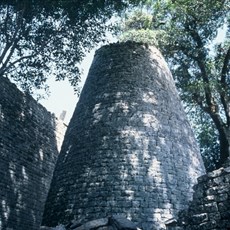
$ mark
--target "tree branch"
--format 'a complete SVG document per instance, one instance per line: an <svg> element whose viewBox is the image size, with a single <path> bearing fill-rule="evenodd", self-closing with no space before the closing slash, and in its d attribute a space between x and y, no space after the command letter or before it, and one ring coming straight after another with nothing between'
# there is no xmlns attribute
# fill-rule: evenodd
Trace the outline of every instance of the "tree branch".
<svg viewBox="0 0 230 230"><path fill-rule="evenodd" d="M4 21L4 30L6 31L5 35L6 39L6 43L9 43L9 37L7 33L7 23L9 19L9 4L7 7L6 17Z"/></svg>
<svg viewBox="0 0 230 230"><path fill-rule="evenodd" d="M224 61L221 74L221 83L225 85L226 83L226 76L229 68L230 56L230 47L229 47L226 55L224 59Z"/></svg>
<svg viewBox="0 0 230 230"><path fill-rule="evenodd" d="M226 79L229 67L230 55L230 46L229 48L226 55L224 59L223 67L222 67L220 83L221 84L220 95L221 102L223 105L225 113L227 120L227 126L230 127L230 111L229 98L227 94L226 95L227 86Z"/></svg>
<svg viewBox="0 0 230 230"><path fill-rule="evenodd" d="M35 57L37 54L30 54L32 55L28 55L21 57L8 65L8 66L3 69L0 70L0 76L4 74L4 72L5 72L17 63L18 63L23 60L26 59Z"/></svg>
<svg viewBox="0 0 230 230"><path fill-rule="evenodd" d="M7 23L9 19L9 6L7 6L7 10L5 19L3 25L4 23L4 28L6 41L5 48L4 48L2 53L0 57L0 65L3 61L3 58L4 60L6 54L11 46L11 42L9 41L9 37L7 31Z"/></svg>
<svg viewBox="0 0 230 230"><path fill-rule="evenodd" d="M5 57L11 46L11 44L10 43L6 43L3 51L0 57L0 64L2 64L3 66L3 61Z"/></svg>
<svg viewBox="0 0 230 230"><path fill-rule="evenodd" d="M224 123L220 115L219 114L219 107L214 98L212 94L212 90L211 90L209 78L206 69L205 62L205 58L206 56L203 50L204 49L204 45L201 38L199 34L196 30L196 25L194 29L190 29L192 28L188 26L186 28L190 33L191 36L196 43L197 45L198 52L198 56L193 59L197 62L197 63L201 72L202 79L204 84L205 99L206 101L207 107L205 106L201 103L199 104L202 109L210 115L216 126L219 131L223 132L225 124ZM227 116L227 120L228 118L230 116Z"/></svg>
<svg viewBox="0 0 230 230"><path fill-rule="evenodd" d="M194 58L198 65L200 69L202 78L203 79L205 95L206 102L209 108L210 108L210 112L212 112L216 113L218 109L218 107L217 102L216 104L212 95L212 91L210 87L210 84L208 76L205 65L205 54L203 51L204 45L200 36L198 32L188 26L187 25L187 29L189 30L191 36L196 43L197 44L198 56Z"/></svg>
<svg viewBox="0 0 230 230"><path fill-rule="evenodd" d="M14 32L11 41L9 41L9 36L7 39L8 42L7 42L3 52L0 58L0 62L2 65L0 69L0 75L4 74L5 71L9 69L12 65L11 63L9 66L9 68L7 66L11 58L15 51L17 44L20 39L20 35L22 31L23 25L23 19L21 14L24 12L20 12L18 13L17 13L15 21L16 21L15 31ZM6 32L6 36L7 34L7 28L5 28ZM7 17L6 20L8 20Z"/></svg>

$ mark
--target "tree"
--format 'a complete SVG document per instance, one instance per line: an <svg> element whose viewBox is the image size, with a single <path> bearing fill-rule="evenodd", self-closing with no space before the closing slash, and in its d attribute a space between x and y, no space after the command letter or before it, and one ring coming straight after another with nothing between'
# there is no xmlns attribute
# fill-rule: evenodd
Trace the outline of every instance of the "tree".
<svg viewBox="0 0 230 230"><path fill-rule="evenodd" d="M188 116L196 137L197 141L199 142L200 150L204 163L205 167L208 172L212 171L218 167L218 164L220 156L220 147L218 137L218 132L215 126L210 117L207 113L205 113L198 107L194 107L190 105L184 109L189 109L189 111L187 111Z"/></svg>
<svg viewBox="0 0 230 230"><path fill-rule="evenodd" d="M18 0L0 0L0 76L4 76L12 79L20 84L21 88L31 93L36 89L47 88L46 81L51 75L55 75L57 81L67 78L76 90L80 77L80 72L78 65L81 61L85 53L95 45L104 39L106 30L110 28L106 22L111 18L114 13L118 13L127 6L139 2L135 0L128 1L122 0L117 1L93 0Z"/></svg>
<svg viewBox="0 0 230 230"><path fill-rule="evenodd" d="M124 42L130 40L137 42L142 42L155 45L158 46L158 39L160 34L160 30L153 30L154 26L153 20L153 16L147 12L143 11L142 7L141 9L137 9L130 13L126 14L125 20L123 22L120 27L120 31L121 31L119 39Z"/></svg>
<svg viewBox="0 0 230 230"><path fill-rule="evenodd" d="M229 24L230 18L229 13L230 5L229 0L209 1L211 0L196 0L192 1L186 0L177 0L173 1L167 0L152 1L153 29L157 31L164 31L163 35L157 42L157 44L169 64L183 100L186 106L191 110L196 109L202 117L208 117L207 121L211 121L218 133L219 153L218 168L222 165L230 155L230 86L229 88L230 81L229 77L230 69L229 65L230 55L230 28ZM221 28L225 39L221 42L217 43L215 39ZM199 132L204 134L204 130L210 133L212 129L207 129L207 122Z"/></svg>

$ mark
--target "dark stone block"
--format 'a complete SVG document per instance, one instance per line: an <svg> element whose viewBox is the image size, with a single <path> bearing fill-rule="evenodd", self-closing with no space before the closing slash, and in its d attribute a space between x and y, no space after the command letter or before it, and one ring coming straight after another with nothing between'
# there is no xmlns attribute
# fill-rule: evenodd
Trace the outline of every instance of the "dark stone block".
<svg viewBox="0 0 230 230"><path fill-rule="evenodd" d="M117 230L137 230L137 228L136 224L135 224L129 220L124 217L116 215L113 215L109 220L110 225L114 226Z"/></svg>
<svg viewBox="0 0 230 230"><path fill-rule="evenodd" d="M202 214L198 214L191 216L190 221L191 219L191 224L200 224L200 223L208 221L208 214L206 213L200 213Z"/></svg>
<svg viewBox="0 0 230 230"><path fill-rule="evenodd" d="M96 229L107 226L109 222L108 218L100 218L102 219L93 220L86 223L78 227L75 227L71 226L71 229L76 230L91 230Z"/></svg>

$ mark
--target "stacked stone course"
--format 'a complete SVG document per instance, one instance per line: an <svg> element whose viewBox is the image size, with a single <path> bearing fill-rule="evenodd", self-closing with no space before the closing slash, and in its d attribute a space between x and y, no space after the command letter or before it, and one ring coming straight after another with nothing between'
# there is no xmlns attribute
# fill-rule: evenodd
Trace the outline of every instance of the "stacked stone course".
<svg viewBox="0 0 230 230"><path fill-rule="evenodd" d="M192 197L192 187L196 182L196 178L205 172L202 160L195 140L178 95L174 82L165 62L160 53L156 48L140 44L128 42L106 46L97 51L75 111L67 130L60 155L55 170L44 213L43 224L47 226L55 226L59 223L65 224L74 219L85 222L114 215L122 215L136 223L144 230L165 228L164 221L174 216L180 210L185 208Z"/></svg>
<svg viewBox="0 0 230 230"><path fill-rule="evenodd" d="M64 137L66 126L58 120L42 106L35 101L32 97L19 91L15 85L11 83L8 79L1 77L0 80L0 230L38 230L40 225L45 202L58 154L58 150Z"/></svg>
<svg viewBox="0 0 230 230"><path fill-rule="evenodd" d="M168 228L170 230L178 229L185 230L230 230L230 160L225 166L217 170L215 170L205 175L198 178L198 183L194 187L194 192L193 199L189 206L189 208L179 213L178 222L175 227L169 225Z"/></svg>

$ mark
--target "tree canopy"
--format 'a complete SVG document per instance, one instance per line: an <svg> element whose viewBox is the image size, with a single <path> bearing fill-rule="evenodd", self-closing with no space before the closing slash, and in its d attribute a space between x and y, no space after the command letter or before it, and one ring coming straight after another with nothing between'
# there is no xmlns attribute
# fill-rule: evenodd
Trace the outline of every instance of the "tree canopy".
<svg viewBox="0 0 230 230"><path fill-rule="evenodd" d="M215 150L215 156L212 157L219 166L224 162L230 154L230 81L229 77L230 69L229 65L230 55L230 4L229 0L127 0L45 0L0 0L0 77L9 77L20 84L21 88L31 93L36 89L47 88L46 80L53 75L59 80L68 79L73 87L77 88L80 77L80 71L78 66L87 51L105 38L106 30L111 28L108 24L109 19L116 13L120 13L124 9L131 4L141 6L141 10L131 13L125 23L123 36L124 40L132 39L152 43L159 47L169 64L182 98L193 121L200 128L196 129L198 138L203 146L204 154L207 154L207 140L212 146L211 151ZM215 39L221 30L224 38L221 42ZM202 121L206 125L200 125Z"/></svg>
<svg viewBox="0 0 230 230"><path fill-rule="evenodd" d="M67 78L76 90L80 77L80 71L78 66L87 51L91 49L96 44L102 41L105 36L106 30L110 28L106 22L111 18L114 13L118 13L130 4L135 4L140 1L132 0L128 1L124 0L113 1L109 0L46 0L0 0L0 76L4 76L12 79L18 83L23 89L31 93L36 89L47 88L46 81L51 75L55 75L57 81Z"/></svg>
<svg viewBox="0 0 230 230"><path fill-rule="evenodd" d="M146 9L140 11L152 15L152 24L148 29L153 30L155 34L155 39L152 43L158 46L169 64L184 103L194 124L199 125L196 129L200 143L207 150L207 141L212 145L211 151L215 151L216 156L212 155L213 160L215 157L216 168L225 162L230 153L230 80L229 78L230 68L229 64L230 60L230 4L229 0L210 1L210 0L160 0L156 1L149 1L151 6ZM217 42L216 38L221 31L223 39ZM134 30L130 26L125 32ZM147 29L142 26L142 31ZM207 154L207 151L203 151L203 154ZM218 145L218 152L216 147Z"/></svg>

